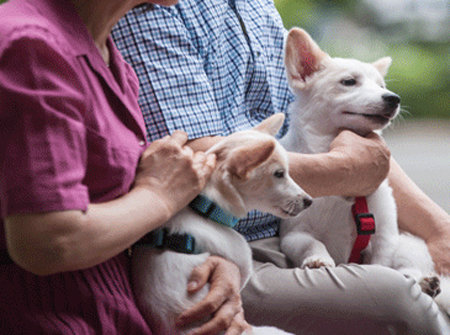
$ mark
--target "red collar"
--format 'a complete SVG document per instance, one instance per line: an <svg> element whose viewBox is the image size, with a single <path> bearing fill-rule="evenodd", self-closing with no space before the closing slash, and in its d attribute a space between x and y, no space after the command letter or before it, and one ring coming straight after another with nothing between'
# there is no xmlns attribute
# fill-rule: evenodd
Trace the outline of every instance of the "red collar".
<svg viewBox="0 0 450 335"><path fill-rule="evenodd" d="M368 207L367 202L365 197L356 197L354 205L352 207L352 211L356 226L357 231L357 235L349 258L349 262L357 263L361 264L363 260L361 253L368 245L371 237L375 232L375 222L373 214L370 213Z"/></svg>

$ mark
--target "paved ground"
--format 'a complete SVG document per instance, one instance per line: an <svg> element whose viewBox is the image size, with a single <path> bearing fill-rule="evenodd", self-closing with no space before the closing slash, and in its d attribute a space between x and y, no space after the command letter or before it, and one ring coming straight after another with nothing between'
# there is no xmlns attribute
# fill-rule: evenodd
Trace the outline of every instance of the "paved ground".
<svg viewBox="0 0 450 335"><path fill-rule="evenodd" d="M446 121L441 120L423 121L399 121L397 122L384 132L384 137L390 148L393 155L397 161L407 173L416 183L420 188L449 213L450 213L450 120Z"/></svg>

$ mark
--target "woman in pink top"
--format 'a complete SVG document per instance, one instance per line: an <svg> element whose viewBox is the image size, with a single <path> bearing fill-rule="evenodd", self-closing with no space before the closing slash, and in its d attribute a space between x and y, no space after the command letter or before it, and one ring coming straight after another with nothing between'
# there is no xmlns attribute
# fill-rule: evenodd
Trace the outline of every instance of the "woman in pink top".
<svg viewBox="0 0 450 335"><path fill-rule="evenodd" d="M142 3L174 4L177 0L11 0L0 7L0 285L0 334L152 334L134 303L129 281L129 260L124 251L148 232L158 227L196 196L204 185L214 165L214 158L201 153L194 154L186 145L186 133L179 132L153 143L147 149L143 120L137 103L138 81L132 69L122 59L109 36L111 27L131 8ZM194 273L189 289L196 290L211 277L211 290L208 299L180 317L180 324L214 313L212 320L203 326L201 333L218 331L231 324L231 330L245 326L240 306L238 269L233 265L216 257L212 257Z"/></svg>

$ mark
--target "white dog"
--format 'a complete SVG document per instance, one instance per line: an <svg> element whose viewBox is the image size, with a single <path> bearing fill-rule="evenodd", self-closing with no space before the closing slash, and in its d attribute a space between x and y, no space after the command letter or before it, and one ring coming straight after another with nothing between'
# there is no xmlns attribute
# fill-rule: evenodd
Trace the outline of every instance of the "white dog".
<svg viewBox="0 0 450 335"><path fill-rule="evenodd" d="M392 60L386 56L371 64L351 59L332 58L324 52L319 47L304 30L293 28L288 35L285 47L285 65L290 86L296 97L289 110L291 122L288 132L281 142L289 152L316 153L327 152L332 141L342 129L349 129L361 135L385 128L398 113L400 100L397 95L386 89L384 79ZM379 264L395 268L419 282L423 291L431 296L440 298L440 305L449 312L450 302L449 291L440 294L440 279L434 274L433 263L424 241L418 238L399 232L397 224L396 206L391 190L386 179L374 193L367 197L368 210L362 197L355 206L355 214L351 210L356 200L334 196L315 198L312 206L295 218L283 220L280 231L282 250L296 266L314 268L325 266L333 267L337 264L359 261L363 255L363 263ZM376 234L372 226L374 220L368 212L373 214L376 224ZM355 220L356 214L360 226L358 235ZM361 255L359 250L364 248L371 235L370 242Z"/></svg>
<svg viewBox="0 0 450 335"><path fill-rule="evenodd" d="M289 177L287 153L273 136L277 133L284 120L284 114L277 114L269 118L253 129L232 134L213 147L208 151L216 154L217 165L209 181L201 195L164 225L162 229L147 237L147 244L141 244L134 250L132 270L134 291L140 308L156 335L186 334L192 328L176 329L175 320L181 313L203 299L210 288L205 287L194 295L187 295L187 284L193 269L204 262L209 255L218 255L235 263L240 269L242 289L252 273L252 263L251 250L243 237L230 227L237 222L237 217L243 217L252 209L268 212L283 218L294 216L311 203L311 198ZM253 334L288 334L283 331L268 327L253 327Z"/></svg>

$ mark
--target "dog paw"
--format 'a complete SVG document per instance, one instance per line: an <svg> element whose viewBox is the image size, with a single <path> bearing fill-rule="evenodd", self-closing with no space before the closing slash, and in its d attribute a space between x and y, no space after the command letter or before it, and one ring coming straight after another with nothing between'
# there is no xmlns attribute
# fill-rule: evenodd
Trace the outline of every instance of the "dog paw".
<svg viewBox="0 0 450 335"><path fill-rule="evenodd" d="M435 297L441 292L440 285L440 280L438 276L434 275L429 275L429 276L422 278L419 283L423 292L434 298Z"/></svg>
<svg viewBox="0 0 450 335"><path fill-rule="evenodd" d="M301 268L310 268L314 269L322 267L335 267L335 263L331 258L327 258L318 256L313 256L306 258L303 262Z"/></svg>

